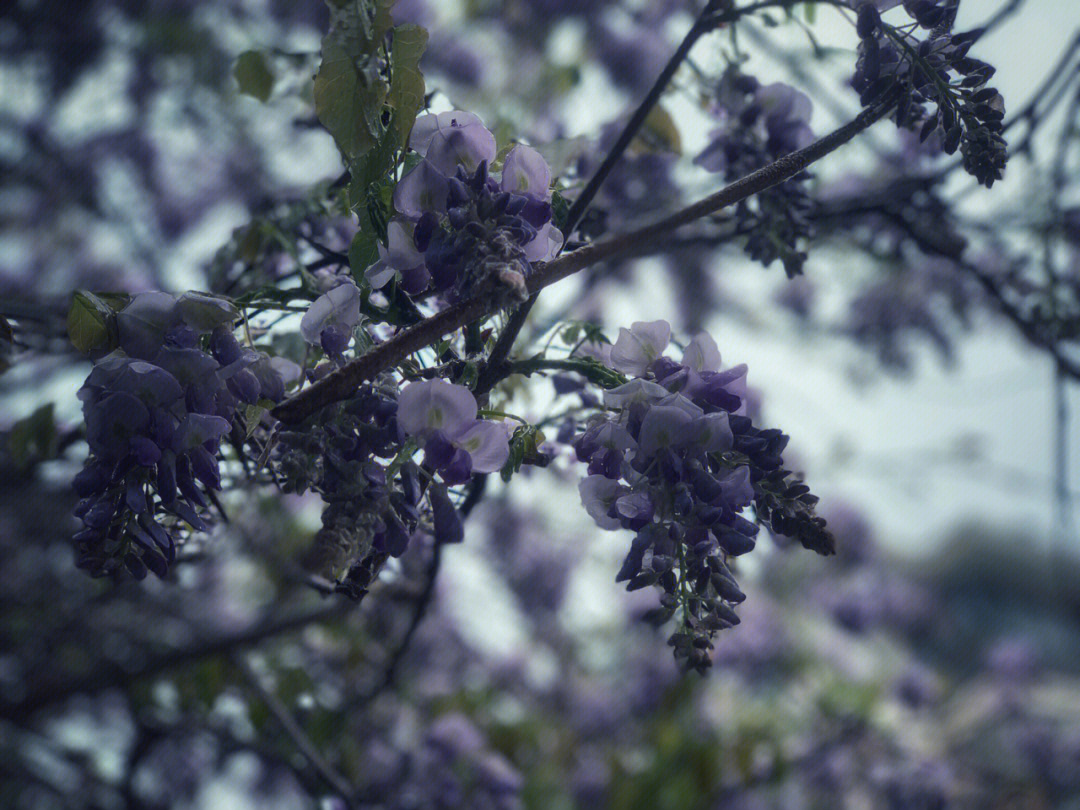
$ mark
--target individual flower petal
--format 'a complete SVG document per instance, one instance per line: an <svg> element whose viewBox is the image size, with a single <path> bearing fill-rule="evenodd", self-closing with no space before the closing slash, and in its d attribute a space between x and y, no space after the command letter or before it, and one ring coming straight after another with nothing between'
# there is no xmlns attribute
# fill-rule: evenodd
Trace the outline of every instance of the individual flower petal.
<svg viewBox="0 0 1080 810"><path fill-rule="evenodd" d="M278 356L269 357L269 364L274 373L279 377L285 386L287 386L300 381L303 375L303 370L298 364L287 358Z"/></svg>
<svg viewBox="0 0 1080 810"><path fill-rule="evenodd" d="M471 457L473 470L477 472L486 473L494 472L501 469L509 457L509 444L505 428L501 425L490 421L480 420L460 434L455 441L458 447L468 452Z"/></svg>
<svg viewBox="0 0 1080 810"><path fill-rule="evenodd" d="M526 193L546 200L550 198L551 171L545 160L537 150L525 145L517 145L507 154L501 175L500 186L503 191L515 193Z"/></svg>
<svg viewBox="0 0 1080 810"><path fill-rule="evenodd" d="M183 389L175 377L163 369L151 363L136 360L128 362L111 386L113 390L122 391L133 394L149 407L168 405L183 395Z"/></svg>
<svg viewBox="0 0 1080 810"><path fill-rule="evenodd" d="M408 435L417 435L429 430L440 429L453 439L467 429L476 421L477 403L471 391L466 387L437 379L410 383L403 388L398 400L397 424Z"/></svg>
<svg viewBox="0 0 1080 810"><path fill-rule="evenodd" d="M173 438L173 449L178 453L182 453L210 441L217 441L229 431L230 425L226 419L216 416L193 413L188 413L180 423Z"/></svg>
<svg viewBox="0 0 1080 810"><path fill-rule="evenodd" d="M462 127L452 127L440 129L432 136L425 158L438 172L447 177L453 176L459 167L464 167L468 173L474 172L482 161L489 164L495 159L497 151L494 135L481 124L477 123Z"/></svg>
<svg viewBox="0 0 1080 810"><path fill-rule="evenodd" d="M424 443L425 463L437 470L441 469L450 463L457 448L444 431L435 429L427 433Z"/></svg>
<svg viewBox="0 0 1080 810"><path fill-rule="evenodd" d="M470 479L473 471L471 458L467 451L455 447L451 457L444 466L440 468L439 473L444 483L448 486L455 486L463 484Z"/></svg>
<svg viewBox="0 0 1080 810"><path fill-rule="evenodd" d="M676 406L657 405L649 409L642 422L638 439L640 452L649 455L662 448L686 444L692 437L691 428L695 418Z"/></svg>
<svg viewBox="0 0 1080 810"><path fill-rule="evenodd" d="M609 408L618 409L624 408L635 402L656 402L668 396L668 390L654 382L636 379L617 387L605 391L603 397L605 406Z"/></svg>
<svg viewBox="0 0 1080 810"><path fill-rule="evenodd" d="M626 489L616 482L601 475L589 475L579 483L579 492L584 506L587 512L601 528L610 530L621 528L620 520L609 516L612 506Z"/></svg>
<svg viewBox="0 0 1080 810"><path fill-rule="evenodd" d="M646 492L634 492L618 498L615 502L616 511L623 517L630 520L652 520L655 508L651 499Z"/></svg>
<svg viewBox="0 0 1080 810"><path fill-rule="evenodd" d="M445 175L436 169L432 163L425 159L419 163L399 181L394 191L393 202L395 210L409 219L418 219L426 212L446 213L447 206L448 183Z"/></svg>
<svg viewBox="0 0 1080 810"><path fill-rule="evenodd" d="M417 248L413 235L413 224L399 219L394 219L387 226L388 247L384 249L380 244L380 253L387 262L395 269L400 271L409 270L424 264L424 258Z"/></svg>
<svg viewBox="0 0 1080 810"><path fill-rule="evenodd" d="M616 370L638 377L644 375L650 363L662 355L670 340L670 324L662 319L651 322L634 322L629 330L621 327L619 336L612 349L611 357L612 363Z"/></svg>
<svg viewBox="0 0 1080 810"><path fill-rule="evenodd" d="M549 261L557 255L562 246L563 240L562 233L552 223L548 222L541 227L534 238L523 246L526 259L531 262Z"/></svg>
<svg viewBox="0 0 1080 810"><path fill-rule="evenodd" d="M186 390L196 386L206 386L216 379L216 372L220 366L214 358L197 349L175 349L165 348L158 352L154 360L154 364L162 368L173 376Z"/></svg>
<svg viewBox="0 0 1080 810"><path fill-rule="evenodd" d="M108 459L121 459L128 451L130 438L142 433L149 422L149 413L145 405L132 395L127 393L112 393L98 402L83 408L87 431L87 440L93 453Z"/></svg>
<svg viewBox="0 0 1080 810"><path fill-rule="evenodd" d="M233 323L239 316L239 312L232 303L223 299L195 292L189 292L180 296L176 303L176 307L180 317L186 325L192 328L199 334L205 334L211 332L219 326Z"/></svg>
<svg viewBox="0 0 1080 810"><path fill-rule="evenodd" d="M395 268L390 265L386 259L380 259L365 270L365 277L368 281L373 289L380 289L388 284L397 274Z"/></svg>
<svg viewBox="0 0 1080 810"><path fill-rule="evenodd" d="M166 331L179 322L176 297L168 293L152 291L140 293L134 296L127 306L117 314L117 322L120 347L130 356L148 360L152 359L161 347Z"/></svg>
<svg viewBox="0 0 1080 810"><path fill-rule="evenodd" d="M708 414L694 421L693 431L696 435L695 443L707 452L719 452L731 449L733 442L733 435L729 425L728 414L724 412Z"/></svg>
<svg viewBox="0 0 1080 810"><path fill-rule="evenodd" d="M704 414L703 409L686 397L678 393L673 393L656 403L660 406L674 407L687 415L693 419L701 418Z"/></svg>
<svg viewBox="0 0 1080 810"><path fill-rule="evenodd" d="M723 500L736 509L746 507L753 501L754 493L750 475L750 467L745 465L736 468L720 481Z"/></svg>
<svg viewBox="0 0 1080 810"><path fill-rule="evenodd" d="M323 331L332 325L349 333L360 320L360 290L350 281L335 287L315 300L304 315L300 325L301 334L308 343L320 346Z"/></svg>
<svg viewBox="0 0 1080 810"><path fill-rule="evenodd" d="M473 113L462 111L449 111L437 114L427 114L417 117L413 126L409 139L410 148L422 155L426 155L432 138L439 130L460 127L466 127L474 125L482 125L481 119Z"/></svg>
<svg viewBox="0 0 1080 810"><path fill-rule="evenodd" d="M721 361L721 356L717 345L711 336L706 333L700 333L692 339L685 349L682 359L683 364L698 372L705 371L717 371Z"/></svg>
<svg viewBox="0 0 1080 810"><path fill-rule="evenodd" d="M625 427L613 421L607 421L594 432L594 441L598 446L618 450L628 450L636 447L637 443Z"/></svg>
<svg viewBox="0 0 1080 810"><path fill-rule="evenodd" d="M284 358L271 358L261 354L247 369L256 377L260 386L260 398L268 399L276 403L284 398L287 381L281 372L281 368L292 375L291 380L298 380L302 373L297 365Z"/></svg>

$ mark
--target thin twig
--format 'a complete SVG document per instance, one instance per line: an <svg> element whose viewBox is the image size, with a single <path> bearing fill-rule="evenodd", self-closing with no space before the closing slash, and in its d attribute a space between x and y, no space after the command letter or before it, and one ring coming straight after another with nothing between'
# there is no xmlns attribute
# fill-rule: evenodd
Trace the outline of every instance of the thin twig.
<svg viewBox="0 0 1080 810"><path fill-rule="evenodd" d="M563 234L568 239L583 217L588 207L659 101L677 70L687 58L693 47L704 34L722 24L709 16L718 8L720 0L710 0L682 40L644 98L634 111L597 169L573 202L562 225ZM498 381L498 370L507 359L539 295L535 293L511 313L492 350L489 359L482 369L475 387L476 396L484 396Z"/></svg>
<svg viewBox="0 0 1080 810"><path fill-rule="evenodd" d="M334 769L319 752L311 739L301 727L285 705L275 693L263 685L258 675L243 654L233 654L230 659L243 675L259 698L266 706L298 750L307 760L315 772L331 790L338 794L351 809L354 805L354 798L357 791L348 779Z"/></svg>

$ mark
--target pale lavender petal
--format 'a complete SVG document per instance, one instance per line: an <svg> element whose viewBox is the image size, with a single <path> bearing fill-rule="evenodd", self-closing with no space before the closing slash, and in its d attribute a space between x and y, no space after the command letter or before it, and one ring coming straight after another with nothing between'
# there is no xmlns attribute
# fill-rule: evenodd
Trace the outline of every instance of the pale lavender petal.
<svg viewBox="0 0 1080 810"><path fill-rule="evenodd" d="M395 269L401 271L411 270L424 264L424 256L417 250L413 235L413 228L412 223L407 223L399 219L394 219L387 226L388 247L384 259Z"/></svg>
<svg viewBox="0 0 1080 810"><path fill-rule="evenodd" d="M506 430L502 425L489 421L480 420L460 434L455 440L455 444L469 453L472 459L472 469L477 472L486 473L494 472L501 469L509 457L509 445Z"/></svg>
<svg viewBox="0 0 1080 810"><path fill-rule="evenodd" d="M654 514L655 508L651 499L646 492L632 492L617 499L615 503L618 513L624 517L631 520L638 519L651 520Z"/></svg>
<svg viewBox="0 0 1080 810"><path fill-rule="evenodd" d="M673 393L658 401L656 405L667 407L674 407L693 419L701 418L704 414L703 409L686 397L679 393Z"/></svg>
<svg viewBox="0 0 1080 810"><path fill-rule="evenodd" d="M619 336L612 349L611 358L615 369L627 374L640 377L645 373L649 364L662 354L670 341L670 326L667 321L659 320L651 322L634 322L629 330L621 327Z"/></svg>
<svg viewBox="0 0 1080 810"><path fill-rule="evenodd" d="M365 270L365 277L371 285L372 289L380 289L390 282L396 276L397 272L385 259L380 259ZM383 249L380 245L380 253Z"/></svg>
<svg viewBox="0 0 1080 810"><path fill-rule="evenodd" d="M360 291L350 280L332 289L315 300L304 315L300 325L301 334L307 342L316 345L320 344L322 332L331 325L350 332L360 320Z"/></svg>
<svg viewBox="0 0 1080 810"><path fill-rule="evenodd" d="M685 445L692 437L691 427L695 419L677 406L654 406L645 414L638 438L640 451L649 455L662 448Z"/></svg>
<svg viewBox="0 0 1080 810"><path fill-rule="evenodd" d="M524 245L525 256L528 261L533 262L548 261L556 256L561 247L563 240L562 233L549 222L539 229L535 238Z"/></svg>
<svg viewBox="0 0 1080 810"><path fill-rule="evenodd" d="M551 171L545 160L537 150L525 145L517 145L506 156L499 185L502 190L515 193L527 193L545 200L550 198Z"/></svg>
<svg viewBox="0 0 1080 810"><path fill-rule="evenodd" d="M598 343L593 341L589 341L577 347L574 352L574 356L590 357L599 361L608 368L613 368L611 361L611 353L612 345L609 343Z"/></svg>
<svg viewBox="0 0 1080 810"><path fill-rule="evenodd" d="M611 530L622 528L619 520L608 515L613 504L625 490L618 482L601 475L591 475L583 479L579 484L579 493L586 511L594 520L600 528Z"/></svg>
<svg viewBox="0 0 1080 810"><path fill-rule="evenodd" d="M274 356L269 359L269 363L271 368L281 379L283 383L287 386L300 381L303 371L298 364L284 357Z"/></svg>
<svg viewBox="0 0 1080 810"><path fill-rule="evenodd" d="M693 338L687 346L683 354L682 360L683 364L698 372L705 371L717 371L721 361L721 356L716 343L711 336L706 333L701 333Z"/></svg>
<svg viewBox="0 0 1080 810"><path fill-rule="evenodd" d="M482 161L492 162L496 155L496 142L493 134L480 124L472 124L468 126L444 128L435 133L431 139L425 159L445 176L453 176L459 167L463 167L469 172L473 172Z"/></svg>
<svg viewBox="0 0 1080 810"><path fill-rule="evenodd" d="M742 508L747 506L753 501L754 493L750 475L750 468L746 466L741 466L736 468L721 480L722 494L722 499L736 508Z"/></svg>
<svg viewBox="0 0 1080 810"><path fill-rule="evenodd" d="M176 303L176 307L182 320L198 333L203 334L213 331L216 327L234 322L239 316L239 312L231 302L211 296L194 292L189 292L180 296Z"/></svg>
<svg viewBox="0 0 1080 810"><path fill-rule="evenodd" d="M650 381L636 379L612 389L606 390L603 395L605 406L609 408L622 409L635 402L655 402L669 396L669 391L658 384Z"/></svg>
<svg viewBox="0 0 1080 810"><path fill-rule="evenodd" d="M419 163L398 182L393 195L394 209L409 219L419 219L425 212L444 213L447 209L447 198L448 186L446 177L441 173L426 159Z"/></svg>
<svg viewBox="0 0 1080 810"><path fill-rule="evenodd" d="M481 119L472 113L461 111L450 111L437 114L428 114L417 117L409 138L409 146L415 151L422 155L426 155L432 138L439 130L457 127L465 127L473 125L482 125Z"/></svg>
<svg viewBox="0 0 1080 810"><path fill-rule="evenodd" d="M161 347L165 332L179 322L175 296L163 292L151 291L136 294L126 307L117 314L118 337L120 346L129 355L143 359L151 359Z"/></svg>
<svg viewBox="0 0 1080 810"><path fill-rule="evenodd" d="M403 388L399 397L397 418L399 426L407 435L416 435L428 430L441 429L449 435L454 436L470 427L476 419L477 405L475 398L468 388L437 379L410 383Z"/></svg>
<svg viewBox="0 0 1080 810"><path fill-rule="evenodd" d="M627 450L635 448L637 443L625 427L613 421L607 421L596 431L595 440L598 446L619 450Z"/></svg>
<svg viewBox="0 0 1080 810"><path fill-rule="evenodd" d="M728 414L723 412L709 414L694 420L693 431L696 435L696 444L707 452L719 452L731 449L733 442L733 436L729 423Z"/></svg>

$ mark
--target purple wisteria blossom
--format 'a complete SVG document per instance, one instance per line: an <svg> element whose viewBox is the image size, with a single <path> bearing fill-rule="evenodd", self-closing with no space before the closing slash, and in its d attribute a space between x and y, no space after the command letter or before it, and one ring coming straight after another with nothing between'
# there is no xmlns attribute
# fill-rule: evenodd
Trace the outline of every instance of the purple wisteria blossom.
<svg viewBox="0 0 1080 810"><path fill-rule="evenodd" d="M488 172L496 156L495 139L474 114L455 111L418 117L410 139L410 147L423 159L400 179L395 189L392 202L398 215L388 225L388 246L380 249L380 260L365 272L374 289L382 288L396 278L407 293L420 294L430 287L453 298L471 291L478 285L507 289L513 297L524 296L524 277L529 273L531 263L552 258L562 246L562 234L552 225L551 170L537 150L520 144L508 151L498 179Z"/></svg>
<svg viewBox="0 0 1080 810"><path fill-rule="evenodd" d="M208 492L222 489L217 452L240 406L279 401L285 395L285 382L267 356L241 347L231 332L237 312L229 302L193 292L179 297L150 291L136 296L116 315L119 348L97 361L78 394L83 403L90 457L74 483L81 500L74 511L85 526L74 538L80 554L78 565L97 575L116 574L123 568L140 579L150 570L163 578L175 557L178 529L185 524L195 530L206 529Z"/></svg>
<svg viewBox="0 0 1080 810"><path fill-rule="evenodd" d="M432 465L449 485L464 483L475 473L488 473L497 471L505 464L509 455L508 433L503 425L477 418L478 408L475 398L468 388L439 379L411 383L403 388L398 401L398 425L406 436L414 437L423 445L426 461Z"/></svg>
<svg viewBox="0 0 1080 810"><path fill-rule="evenodd" d="M610 353L610 366L635 378L604 392L605 411L592 418L573 442L577 458L589 466L578 489L587 512L602 529L627 528L637 533L616 580L627 581L630 590L656 583L663 591L657 616L663 620L681 611L683 627L671 637L677 658L694 668L708 667L714 632L739 622L732 606L744 599L727 565L729 559L753 550L758 527L741 514L752 504L777 532L800 534L803 542L824 552L831 550L821 520L808 511L812 500L799 507L783 507L766 493L774 487L796 500L806 492L787 481L780 454L787 439L776 431L757 431L745 415L746 365L721 371L721 354L712 338L702 333L687 345L680 363L663 355L671 340L670 324L663 320L637 323L622 330Z"/></svg>
<svg viewBox="0 0 1080 810"><path fill-rule="evenodd" d="M347 347L351 339L353 330L360 320L360 292L356 285L347 280L322 295L313 302L301 320L300 328L301 334L308 343L319 346L330 356L340 356Z"/></svg>

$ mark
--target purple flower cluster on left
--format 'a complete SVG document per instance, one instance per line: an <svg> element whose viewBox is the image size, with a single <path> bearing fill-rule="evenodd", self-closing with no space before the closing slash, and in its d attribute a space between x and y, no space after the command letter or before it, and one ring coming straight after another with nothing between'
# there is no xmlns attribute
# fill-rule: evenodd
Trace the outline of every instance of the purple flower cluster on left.
<svg viewBox="0 0 1080 810"><path fill-rule="evenodd" d="M283 399L286 378L292 376L289 363L240 346L231 327L238 314L229 302L191 292L178 297L160 291L138 294L116 317L119 348L98 360L78 394L83 403L90 457L74 481L80 500L75 510L84 527L75 536L79 566L95 576L127 571L141 579L149 570L163 578L175 557L177 535L185 525L196 530L206 529L208 492L222 488L217 455L221 439L230 431L239 406Z"/></svg>

